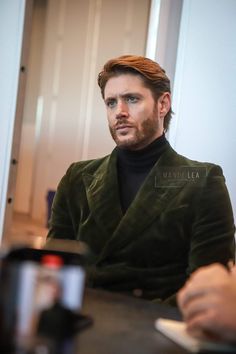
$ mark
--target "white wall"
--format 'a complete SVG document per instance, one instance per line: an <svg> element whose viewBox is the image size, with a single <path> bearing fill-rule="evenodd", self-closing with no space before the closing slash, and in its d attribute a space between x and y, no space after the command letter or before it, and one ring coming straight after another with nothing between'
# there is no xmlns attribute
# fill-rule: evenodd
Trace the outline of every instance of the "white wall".
<svg viewBox="0 0 236 354"><path fill-rule="evenodd" d="M182 10L183 0L160 0L160 10L158 27L157 31L156 56L155 55L156 60L165 70L171 82L171 87L173 86L174 82L176 66L176 59L177 55L178 41L180 25Z"/></svg>
<svg viewBox="0 0 236 354"><path fill-rule="evenodd" d="M233 206L235 217L236 215L236 185L235 181L236 171L236 160L235 156L236 146L235 130L236 126L236 19L236 0L184 0L177 60L177 66L174 89L173 106L175 113L169 135L169 140L177 151L193 159L212 162L222 165Z"/></svg>
<svg viewBox="0 0 236 354"><path fill-rule="evenodd" d="M24 24L25 6L25 1L7 0L9 1L0 1L0 46L1 50L0 61L0 140L0 241L2 237L4 221L8 184L9 173L13 138L17 101L18 79L19 79L22 44L22 37Z"/></svg>

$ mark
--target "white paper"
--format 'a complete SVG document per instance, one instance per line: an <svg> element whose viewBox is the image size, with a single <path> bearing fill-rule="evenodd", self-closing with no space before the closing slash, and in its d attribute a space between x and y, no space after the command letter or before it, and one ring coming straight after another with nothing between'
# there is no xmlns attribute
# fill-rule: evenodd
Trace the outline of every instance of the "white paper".
<svg viewBox="0 0 236 354"><path fill-rule="evenodd" d="M171 320L162 318L160 318L155 321L155 328L159 331L178 344L193 353L198 353L203 350L210 351L214 353L226 352L229 353L236 353L236 346L226 343L221 343L210 341L197 339L188 334L186 330L186 326L184 322Z"/></svg>

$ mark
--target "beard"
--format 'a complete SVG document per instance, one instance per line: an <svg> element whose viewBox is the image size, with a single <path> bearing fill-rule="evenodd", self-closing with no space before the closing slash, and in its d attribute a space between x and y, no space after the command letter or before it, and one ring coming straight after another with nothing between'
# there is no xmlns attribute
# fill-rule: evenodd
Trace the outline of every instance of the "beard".
<svg viewBox="0 0 236 354"><path fill-rule="evenodd" d="M126 149L135 150L141 149L148 145L157 138L157 132L159 131L160 125L157 118L155 120L155 112L153 112L153 116L148 118L142 122L140 129L136 126L132 126L132 136L125 137L126 134L122 135L117 132L116 127L108 126L112 137L118 147ZM120 119L118 124L127 124L127 119Z"/></svg>

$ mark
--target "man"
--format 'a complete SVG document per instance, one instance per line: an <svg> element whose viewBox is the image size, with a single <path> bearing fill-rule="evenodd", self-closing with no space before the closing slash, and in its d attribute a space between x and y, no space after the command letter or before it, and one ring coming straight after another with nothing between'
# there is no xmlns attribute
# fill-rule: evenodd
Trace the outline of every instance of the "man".
<svg viewBox="0 0 236 354"><path fill-rule="evenodd" d="M229 271L221 265L217 264L214 264L209 266L201 268L195 272L193 274L182 289L178 292L178 303L186 321L188 330L193 334L205 338L213 338L217 340L222 340L236 343L236 265Z"/></svg>
<svg viewBox="0 0 236 354"><path fill-rule="evenodd" d="M78 162L72 165L60 182L53 205L49 238L64 238L83 241L89 246L91 253L89 261L88 278L90 286L99 287L114 291L129 293L149 299L159 299L164 300L174 295L185 282L190 273L199 267L216 261L225 264L234 256L234 225L230 201L220 167L212 164L195 162L177 154L170 146L165 137L171 117L170 82L164 71L157 63L144 57L127 55L108 61L97 79L106 107L110 132L117 146L109 156L95 160Z"/></svg>

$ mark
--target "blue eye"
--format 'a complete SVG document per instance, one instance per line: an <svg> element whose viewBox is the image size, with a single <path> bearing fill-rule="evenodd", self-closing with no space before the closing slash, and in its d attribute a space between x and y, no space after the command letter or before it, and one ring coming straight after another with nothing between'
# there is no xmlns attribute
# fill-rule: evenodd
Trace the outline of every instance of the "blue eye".
<svg viewBox="0 0 236 354"><path fill-rule="evenodd" d="M111 99L107 101L106 102L106 106L110 108L114 108L116 104L116 100L115 99Z"/></svg>
<svg viewBox="0 0 236 354"><path fill-rule="evenodd" d="M138 102L138 98L134 96L128 96L126 99L127 102L130 103L134 103Z"/></svg>

